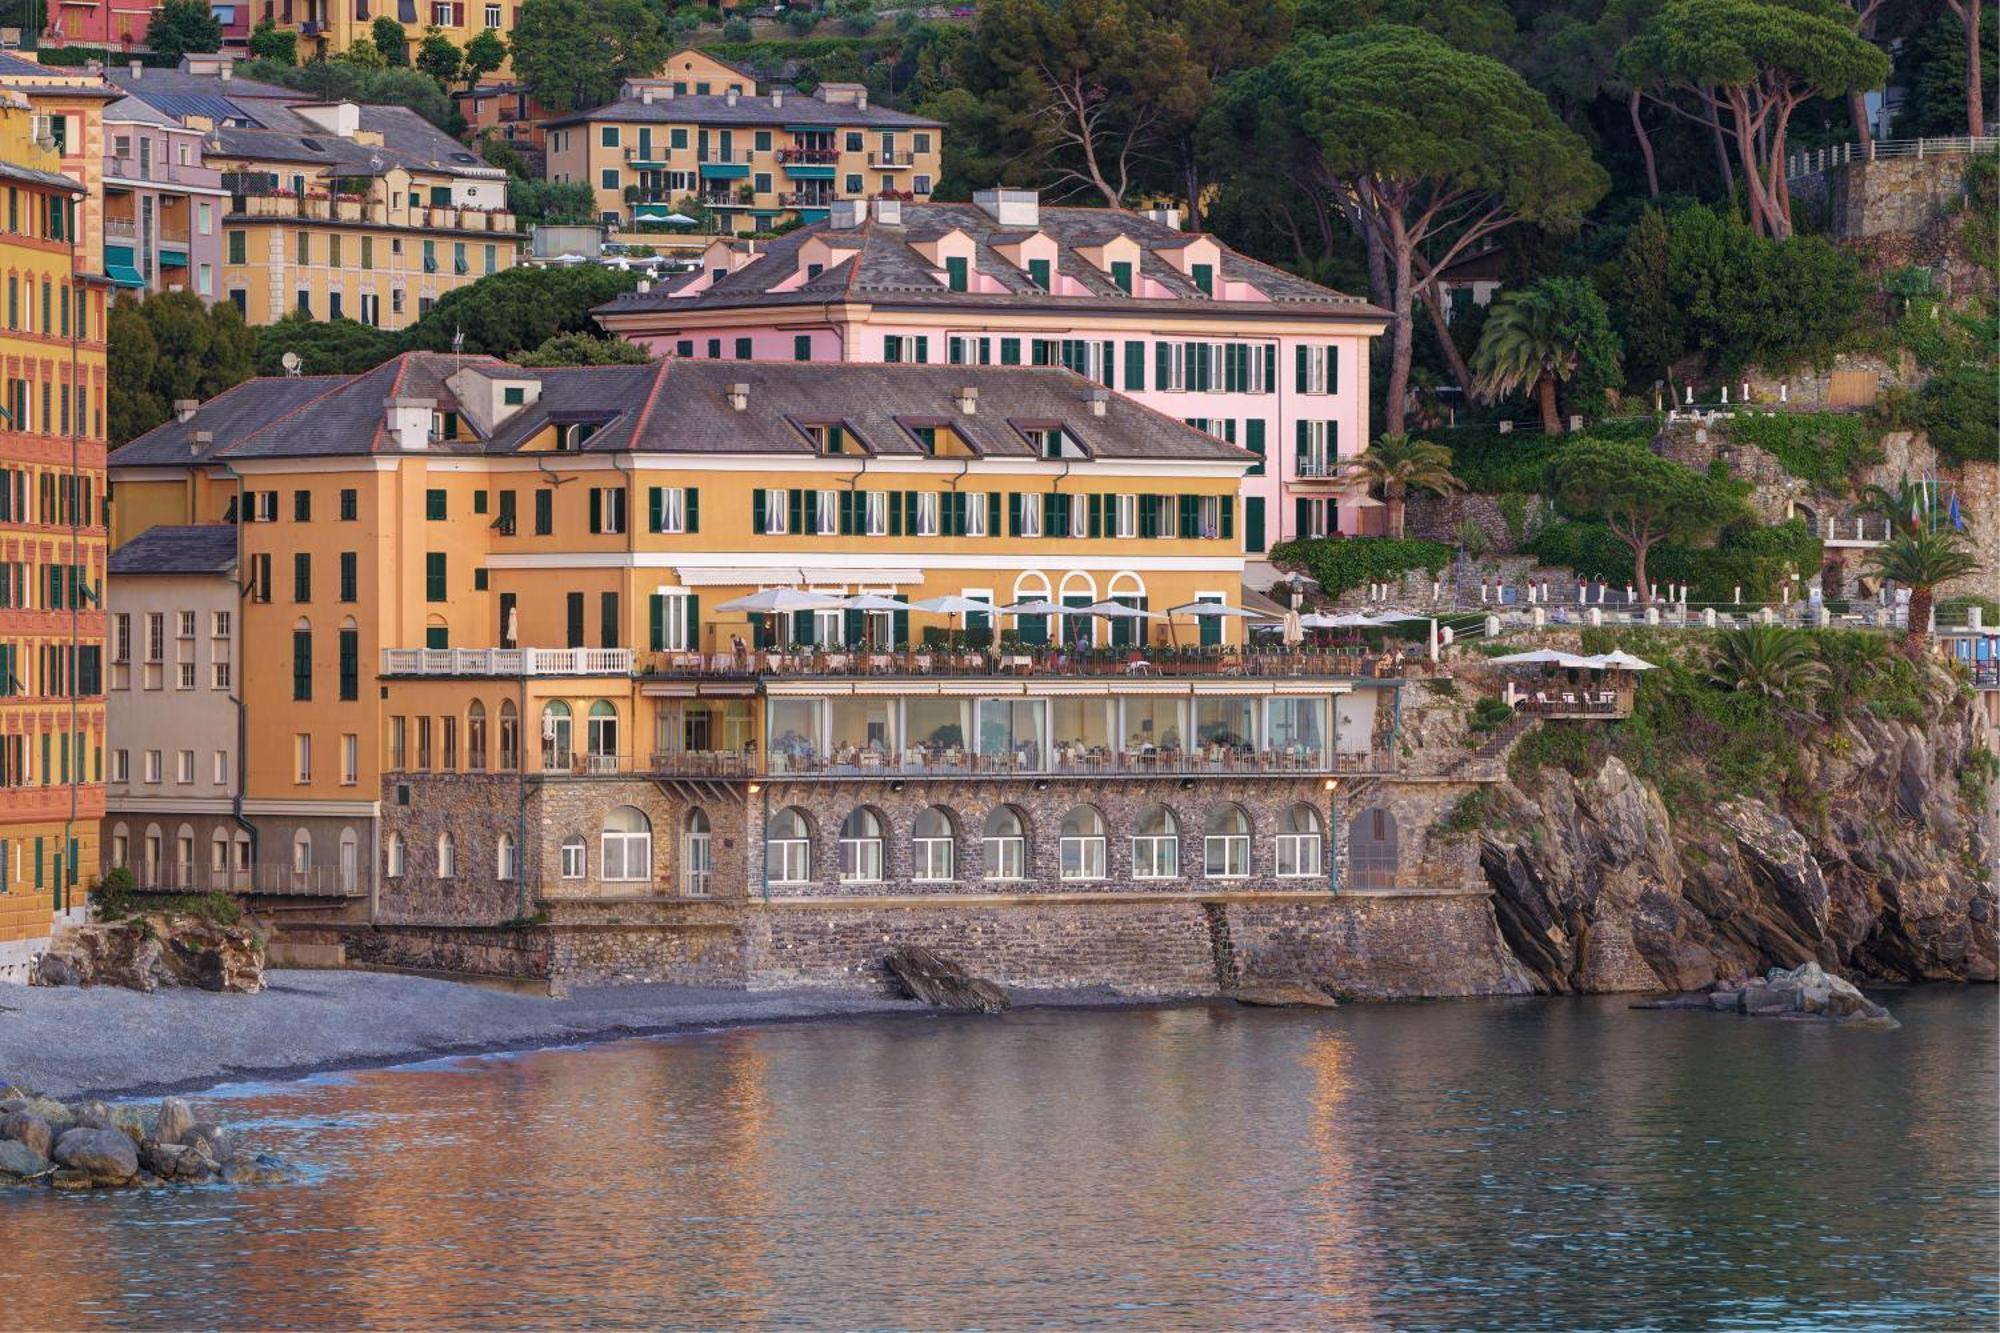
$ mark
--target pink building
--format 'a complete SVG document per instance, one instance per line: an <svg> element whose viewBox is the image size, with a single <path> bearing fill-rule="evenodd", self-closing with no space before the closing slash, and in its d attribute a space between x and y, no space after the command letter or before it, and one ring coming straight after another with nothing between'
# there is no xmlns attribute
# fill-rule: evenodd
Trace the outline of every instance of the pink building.
<svg viewBox="0 0 2000 1333"><path fill-rule="evenodd" d="M1339 460L1363 450L1368 440L1369 341L1387 326L1383 310L1231 251L1211 235L1182 232L1175 212L1041 206L1033 191L981 191L971 205L852 199L836 205L828 220L769 241L715 241L696 274L624 296L596 313L604 326L660 355L715 359L897 361L990 365L1060 365L1264 457L1245 482L1245 550L1254 555L1295 536L1377 533L1379 508L1334 479Z"/></svg>
<svg viewBox="0 0 2000 1333"><path fill-rule="evenodd" d="M58 0L47 7L47 21L41 33L41 44L48 47L77 46L102 47L115 52L145 51L150 20L159 7L157 0ZM248 0L239 3L211 0L209 7L222 26L224 49L240 49L246 44L252 21Z"/></svg>

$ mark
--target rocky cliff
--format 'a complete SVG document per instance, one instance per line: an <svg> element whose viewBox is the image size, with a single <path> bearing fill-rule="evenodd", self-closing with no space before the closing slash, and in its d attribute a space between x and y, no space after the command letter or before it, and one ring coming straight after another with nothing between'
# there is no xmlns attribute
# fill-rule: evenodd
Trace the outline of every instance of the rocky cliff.
<svg viewBox="0 0 2000 1333"><path fill-rule="evenodd" d="M1924 686L1934 710L1929 721L1895 721L1862 711L1840 722L1802 727L1799 757L1806 795L1791 801L1770 793L1668 801L1615 754L1595 754L1582 766L1517 766L1492 801L1480 851L1503 937L1544 990L1555 993L1699 988L1713 982L1814 960L1830 971L1862 979L1993 981L2000 968L1996 923L1993 804L1983 780L1985 757L1973 704L1949 672L1931 665Z"/></svg>

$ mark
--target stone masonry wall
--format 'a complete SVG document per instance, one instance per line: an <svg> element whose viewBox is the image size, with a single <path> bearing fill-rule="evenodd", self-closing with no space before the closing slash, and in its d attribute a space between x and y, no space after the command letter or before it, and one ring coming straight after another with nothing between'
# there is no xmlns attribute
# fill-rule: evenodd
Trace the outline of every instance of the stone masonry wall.
<svg viewBox="0 0 2000 1333"><path fill-rule="evenodd" d="M1359 999L1530 993L1531 980L1503 943L1488 893L1483 891L1432 897L1348 897L1312 904L1241 902L1227 905L1225 918L1242 983L1311 981Z"/></svg>
<svg viewBox="0 0 2000 1333"><path fill-rule="evenodd" d="M521 785L513 774L399 774L384 782L382 843L384 862L375 918L380 923L495 925L521 914L524 885L498 879L498 843L502 833L519 839ZM439 838L448 832L453 840L457 871L449 878L439 876ZM390 838L400 833L406 850L402 875L386 874ZM529 809L529 853L522 868L528 889L535 885L534 811Z"/></svg>

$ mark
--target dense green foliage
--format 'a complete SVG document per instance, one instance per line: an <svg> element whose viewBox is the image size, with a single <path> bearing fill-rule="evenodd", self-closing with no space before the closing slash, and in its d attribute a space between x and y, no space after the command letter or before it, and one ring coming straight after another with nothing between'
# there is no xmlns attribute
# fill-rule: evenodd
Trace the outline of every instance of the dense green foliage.
<svg viewBox="0 0 2000 1333"><path fill-rule="evenodd" d="M281 359L287 351L299 355L303 374L357 373L372 367L401 350L401 335L343 318L322 320L294 311L278 322L255 329L254 369L257 375L274 376L286 373Z"/></svg>
<svg viewBox="0 0 2000 1333"><path fill-rule="evenodd" d="M165 0L154 12L146 30L146 42L158 58L167 63L177 62L184 54L218 52L222 44L222 27L205 0Z"/></svg>
<svg viewBox="0 0 2000 1333"><path fill-rule="evenodd" d="M1746 602L1776 601L1789 573L1796 581L1820 569L1823 546L1801 519L1767 527L1743 520L1724 526L1713 546L1667 541L1653 547L1648 553L1648 575L1655 583L1686 583L1695 601L1728 603L1739 588ZM1616 588L1635 580L1633 549L1600 522L1558 521L1545 525L1524 547L1543 563L1575 570L1584 579L1602 578Z"/></svg>
<svg viewBox="0 0 2000 1333"><path fill-rule="evenodd" d="M588 183L549 181L515 176L508 179L508 209L516 215L518 225L525 230L539 224L586 224L595 222L595 196Z"/></svg>
<svg viewBox="0 0 2000 1333"><path fill-rule="evenodd" d="M1980 460L1991 462L1995 457L1996 422L2000 422L2000 382L1991 366L1959 365L1931 377L1918 396L1918 419L1932 443L1945 458L1957 462Z"/></svg>
<svg viewBox="0 0 2000 1333"><path fill-rule="evenodd" d="M239 76L297 89L322 100L341 100L405 106L448 133L455 135L463 131L463 119L447 94L433 78L412 68L370 64L344 56L315 61L296 67L267 60L249 61L238 67Z"/></svg>
<svg viewBox="0 0 2000 1333"><path fill-rule="evenodd" d="M675 39L660 9L642 0L525 0L520 6L511 45L515 75L542 105L555 113L595 106L613 99L625 78L654 75L672 52Z"/></svg>
<svg viewBox="0 0 2000 1333"><path fill-rule="evenodd" d="M1529 435L1516 433L1502 434L1490 429L1462 429L1451 433L1452 469L1470 491L1481 494L1538 493L1548 488L1550 466L1572 445L1588 440L1642 446L1650 440L1657 429L1657 419L1650 416L1595 424L1577 435Z"/></svg>
<svg viewBox="0 0 2000 1333"><path fill-rule="evenodd" d="M1879 461L1880 451L1874 434L1862 417L1825 412L1740 415L1731 420L1729 431L1731 442L1753 445L1772 454L1793 475L1823 488L1844 489L1860 467Z"/></svg>
<svg viewBox="0 0 2000 1333"><path fill-rule="evenodd" d="M1500 297L1490 309L1472 360L1474 391L1491 401L1522 391L1537 393L1544 432L1553 435L1562 429L1561 397L1568 393L1571 407L1600 404L1605 390L1619 385L1621 349L1605 301L1586 280L1570 277L1550 277Z"/></svg>
<svg viewBox="0 0 2000 1333"><path fill-rule="evenodd" d="M1332 596L1373 582L1394 580L1414 569L1426 569L1434 578L1452 561L1452 548L1439 543L1415 539L1363 539L1317 538L1282 542L1272 547L1268 555L1274 565L1284 569L1298 568Z"/></svg>
<svg viewBox="0 0 2000 1333"><path fill-rule="evenodd" d="M532 350L514 353L508 358L515 364L534 367L547 367L644 364L652 359L642 347L619 338L580 332L570 332L553 336Z"/></svg>
<svg viewBox="0 0 2000 1333"><path fill-rule="evenodd" d="M269 18L258 21L247 42L247 53L253 59L269 61L284 66L297 65L297 32L289 29L278 29Z"/></svg>
<svg viewBox="0 0 2000 1333"><path fill-rule="evenodd" d="M451 350L454 333L463 332L463 352L504 356L526 349L537 348L560 333L598 332L590 310L636 285L637 276L590 264L558 268L519 267L488 276L469 286L446 293L408 333L407 345L413 349Z"/></svg>
<svg viewBox="0 0 2000 1333"><path fill-rule="evenodd" d="M207 305L190 292L155 294L138 301L126 296L113 304L108 319L107 436L116 446L166 421L176 400L206 400L250 376L255 336L230 302Z"/></svg>
<svg viewBox="0 0 2000 1333"><path fill-rule="evenodd" d="M1637 446L1583 439L1564 450L1551 471L1552 489L1564 513L1597 517L1633 554L1632 582L1643 591L1660 572L1647 567L1651 548L1668 541L1686 544L1702 541L1744 516L1745 485L1704 475Z"/></svg>

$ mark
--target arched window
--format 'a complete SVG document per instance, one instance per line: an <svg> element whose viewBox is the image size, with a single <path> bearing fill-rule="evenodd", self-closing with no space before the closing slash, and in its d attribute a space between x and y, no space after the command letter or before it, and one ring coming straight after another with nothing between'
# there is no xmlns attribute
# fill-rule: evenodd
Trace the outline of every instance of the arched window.
<svg viewBox="0 0 2000 1333"><path fill-rule="evenodd" d="M572 735L573 721L571 711L566 702L555 700L545 705L541 715L542 765L545 770L566 771L572 767Z"/></svg>
<svg viewBox="0 0 2000 1333"><path fill-rule="evenodd" d="M1173 814L1163 805L1153 804L1142 809L1135 824L1131 844L1134 879L1160 879L1173 878L1179 875L1179 830Z"/></svg>
<svg viewBox="0 0 2000 1333"><path fill-rule="evenodd" d="M942 808L933 806L921 811L914 822L912 833L913 877L920 881L949 881L955 878L955 827L951 814Z"/></svg>
<svg viewBox="0 0 2000 1333"><path fill-rule="evenodd" d="M296 830L292 842L292 856L291 867L295 877L303 877L311 872L314 862L313 847L310 833L304 828Z"/></svg>
<svg viewBox="0 0 2000 1333"><path fill-rule="evenodd" d="M195 836L192 826L184 823L177 830L175 848L174 883L176 888L189 889L193 887L195 852Z"/></svg>
<svg viewBox="0 0 2000 1333"><path fill-rule="evenodd" d="M159 824L148 824L144 834L141 884L147 886L159 886L163 869L164 847L164 836Z"/></svg>
<svg viewBox="0 0 2000 1333"><path fill-rule="evenodd" d="M684 823L682 855L682 892L689 895L700 896L710 894L713 870L710 821L704 811L698 807L689 810Z"/></svg>
<svg viewBox="0 0 2000 1333"><path fill-rule="evenodd" d="M224 890L228 887L226 878L229 870L229 837L225 830L218 828L212 832L210 861L211 883L209 887L213 890Z"/></svg>
<svg viewBox="0 0 2000 1333"><path fill-rule="evenodd" d="M1025 877L1025 823L1015 807L1002 805L990 813L983 828L983 847L986 878L992 880L1017 880Z"/></svg>
<svg viewBox="0 0 2000 1333"><path fill-rule="evenodd" d="M619 748L619 721L616 706L605 700L591 702L587 713L586 732L587 753L591 771L615 771Z"/></svg>
<svg viewBox="0 0 2000 1333"><path fill-rule="evenodd" d="M512 771L518 769L520 762L520 739L519 716L512 700L503 700L500 706L498 727L499 767L502 771Z"/></svg>
<svg viewBox="0 0 2000 1333"><path fill-rule="evenodd" d="M448 831L440 834L437 841L436 874L438 878L454 878L456 874L456 845L454 835Z"/></svg>
<svg viewBox="0 0 2000 1333"><path fill-rule="evenodd" d="M570 835L560 843L560 877L565 880L580 880L585 878L587 854L585 839L578 835Z"/></svg>
<svg viewBox="0 0 2000 1333"><path fill-rule="evenodd" d="M1363 890L1387 890L1395 888L1398 875L1398 827L1394 813L1380 806L1359 811L1350 824L1348 844L1349 883L1352 888Z"/></svg>
<svg viewBox="0 0 2000 1333"><path fill-rule="evenodd" d="M400 878L405 874L407 861L407 850L404 835L398 831L392 831L388 837L386 849L386 876L390 878Z"/></svg>
<svg viewBox="0 0 2000 1333"><path fill-rule="evenodd" d="M1205 828L1204 851L1204 873L1208 878L1225 879L1245 878L1249 875L1252 826L1247 813L1239 805L1229 804L1219 808L1210 815Z"/></svg>
<svg viewBox="0 0 2000 1333"><path fill-rule="evenodd" d="M607 813L601 832L600 879L607 881L651 881L652 874L651 826L647 816L635 807L623 804Z"/></svg>
<svg viewBox="0 0 2000 1333"><path fill-rule="evenodd" d="M497 840L496 877L502 881L513 881L517 876L515 839L510 834L502 833Z"/></svg>
<svg viewBox="0 0 2000 1333"><path fill-rule="evenodd" d="M433 613L427 616L425 632L425 648L436 650L444 650L450 648L450 635L448 623L442 615Z"/></svg>
<svg viewBox="0 0 2000 1333"><path fill-rule="evenodd" d="M839 841L839 878L844 882L877 882L883 878L883 843L881 822L874 812L864 806L851 811L842 823Z"/></svg>
<svg viewBox="0 0 2000 1333"><path fill-rule="evenodd" d="M1062 577L1057 603L1068 606L1087 606L1097 601L1095 579L1087 573L1071 572ZM1096 617L1080 616L1065 616L1062 621L1060 641L1065 644L1089 646L1093 643L1097 625ZM1078 518L1084 517L1084 506L1076 505L1073 510Z"/></svg>
<svg viewBox="0 0 2000 1333"><path fill-rule="evenodd" d="M1281 813L1275 844L1276 875L1281 878L1314 878L1323 874L1323 825L1319 812L1309 804L1294 804Z"/></svg>
<svg viewBox="0 0 2000 1333"><path fill-rule="evenodd" d="M1046 575L1036 571L1028 571L1019 575L1015 581L1012 602L1045 601L1051 598L1050 582ZM1042 615L1014 616L1014 627L1017 638L1023 643L1046 644L1049 638L1049 617Z"/></svg>
<svg viewBox="0 0 2000 1333"><path fill-rule="evenodd" d="M342 829L339 837L337 867L339 890L344 893L355 893L358 888L358 835L352 827Z"/></svg>
<svg viewBox="0 0 2000 1333"><path fill-rule="evenodd" d="M114 826L111 841L111 866L116 867L129 867L129 831L127 825L121 822Z"/></svg>
<svg viewBox="0 0 2000 1333"><path fill-rule="evenodd" d="M466 748L467 769L474 772L484 771L487 766L487 716L483 703L475 698L468 707Z"/></svg>
<svg viewBox="0 0 2000 1333"><path fill-rule="evenodd" d="M1060 828L1059 854L1061 878L1065 880L1094 880L1103 878L1105 873L1105 825L1101 814L1093 806L1081 805L1073 808L1064 818Z"/></svg>
<svg viewBox="0 0 2000 1333"><path fill-rule="evenodd" d="M773 817L766 829L766 869L769 882L783 884L810 883L812 875L812 856L810 826L803 812L795 807L786 807Z"/></svg>

